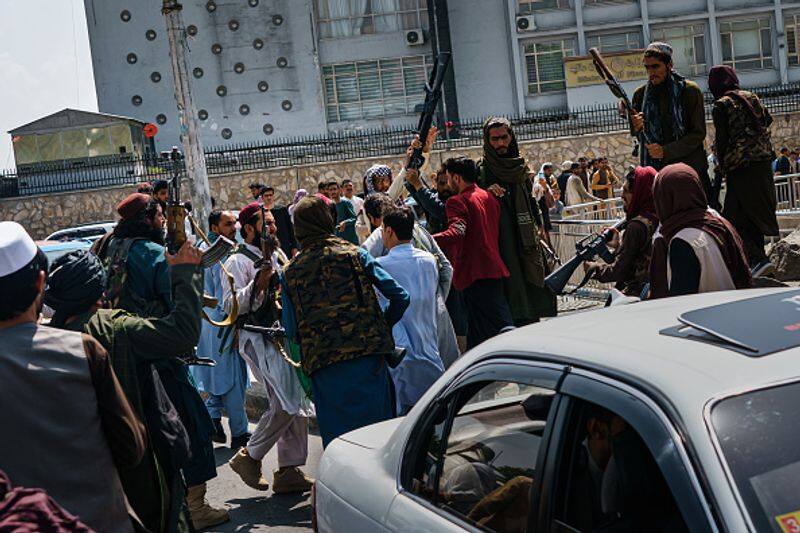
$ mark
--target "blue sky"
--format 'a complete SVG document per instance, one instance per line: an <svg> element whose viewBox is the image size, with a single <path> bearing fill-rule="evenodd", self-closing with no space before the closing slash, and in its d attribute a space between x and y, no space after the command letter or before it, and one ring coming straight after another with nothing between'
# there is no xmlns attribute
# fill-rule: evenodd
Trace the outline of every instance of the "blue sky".
<svg viewBox="0 0 800 533"><path fill-rule="evenodd" d="M0 0L0 128L0 169L14 167L10 136L5 132L18 126L67 107L93 111L97 111L97 104L83 0Z"/></svg>

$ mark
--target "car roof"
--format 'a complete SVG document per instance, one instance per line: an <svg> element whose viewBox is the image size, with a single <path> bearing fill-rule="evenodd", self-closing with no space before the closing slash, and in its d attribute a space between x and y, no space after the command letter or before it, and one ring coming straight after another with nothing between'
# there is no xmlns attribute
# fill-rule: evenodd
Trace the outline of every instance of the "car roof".
<svg viewBox="0 0 800 533"><path fill-rule="evenodd" d="M796 290L791 288L716 292L650 301L574 314L517 329L489 340L466 355L464 365L491 354L539 354L563 363L625 378L628 382L658 393L683 409L700 410L710 399L800 377L800 347L775 352L763 357L749 357L723 344L715 344L661 334L661 331L679 324L678 317L686 312L735 301Z"/></svg>

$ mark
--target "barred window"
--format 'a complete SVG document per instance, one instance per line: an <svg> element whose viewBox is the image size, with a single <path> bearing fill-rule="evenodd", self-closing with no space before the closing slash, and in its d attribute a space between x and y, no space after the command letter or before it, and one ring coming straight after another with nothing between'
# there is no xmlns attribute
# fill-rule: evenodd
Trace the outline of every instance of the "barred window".
<svg viewBox="0 0 800 533"><path fill-rule="evenodd" d="M553 41L532 42L524 44L524 51L528 81L528 94L535 94L565 90L566 86L565 79L565 73L563 59L575 55L576 43L576 38L567 38Z"/></svg>
<svg viewBox="0 0 800 533"><path fill-rule="evenodd" d="M586 35L586 41L587 48L597 48L602 52L606 53L621 52L639 49L643 47L642 43L643 39L641 30L627 32L617 33Z"/></svg>
<svg viewBox="0 0 800 533"><path fill-rule="evenodd" d="M392 59L381 59L337 64L323 66L323 76L327 121L332 122L413 114L416 106L424 101L424 85L432 65L432 57L419 55Z"/></svg>
<svg viewBox="0 0 800 533"><path fill-rule="evenodd" d="M523 15L534 14L532 13L553 9L570 9L570 0L518 0L518 14Z"/></svg>
<svg viewBox="0 0 800 533"><path fill-rule="evenodd" d="M321 38L344 38L362 35L394 32L411 29L428 29L427 0L316 0L319 33Z"/></svg>
<svg viewBox="0 0 800 533"><path fill-rule="evenodd" d="M669 43L673 49L673 62L676 70L684 75L695 76L705 73L707 69L705 39L705 24L696 24L661 28L652 28L651 33L652 41L661 41Z"/></svg>
<svg viewBox="0 0 800 533"><path fill-rule="evenodd" d="M721 45L724 64L732 66L737 70L753 70L773 68L771 21L770 16L751 19L720 22Z"/></svg>
<svg viewBox="0 0 800 533"><path fill-rule="evenodd" d="M795 66L800 65L800 46L798 46L800 35L800 13L795 14L788 14L784 15L785 25L785 32L787 45L788 61L789 65Z"/></svg>

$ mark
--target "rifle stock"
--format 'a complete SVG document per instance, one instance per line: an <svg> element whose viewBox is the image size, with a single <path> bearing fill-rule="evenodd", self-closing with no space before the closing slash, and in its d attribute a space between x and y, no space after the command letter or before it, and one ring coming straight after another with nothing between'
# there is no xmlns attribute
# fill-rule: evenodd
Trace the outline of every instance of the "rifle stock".
<svg viewBox="0 0 800 533"><path fill-rule="evenodd" d="M420 169L424 163L424 158L422 154L422 150L426 142L433 120L433 116L441 98L441 89L445 74L449 65L451 56L450 52L440 52L435 63L425 87L425 91L426 95L417 129L420 141L420 147L414 150L407 164L406 168L411 169Z"/></svg>
<svg viewBox="0 0 800 533"><path fill-rule="evenodd" d="M181 200L181 181L180 174L182 170L181 165L182 156L176 147L173 147L169 155L172 166L172 177L169 182L168 189L167 212L165 213L167 220L167 246L170 253L175 254L183 245L187 239L185 228L185 222L187 215L187 210L184 204Z"/></svg>

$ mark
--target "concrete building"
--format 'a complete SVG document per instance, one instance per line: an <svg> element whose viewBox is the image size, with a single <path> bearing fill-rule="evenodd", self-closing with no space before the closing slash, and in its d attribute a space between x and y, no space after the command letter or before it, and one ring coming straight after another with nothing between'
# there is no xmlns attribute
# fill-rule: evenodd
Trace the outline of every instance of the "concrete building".
<svg viewBox="0 0 800 533"><path fill-rule="evenodd" d="M194 90L205 146L250 142L261 143L291 137L413 123L436 38L443 49L452 48L454 79L447 96L462 118L609 103L614 97L588 73L586 60L564 58L584 56L595 45L625 72L625 85L631 89L643 82L643 71L638 68L638 50L651 40L666 40L674 46L677 70L702 84L711 65L725 62L737 68L745 86L777 84L800 80L800 51L797 28L800 23L800 2L779 0L194 0L185 0L183 16L189 38ZM161 149L177 143L178 121L163 19L158 0L85 0L100 111L156 123L161 128L156 140ZM437 36L446 35L449 46ZM436 6L436 17L428 11Z"/></svg>

